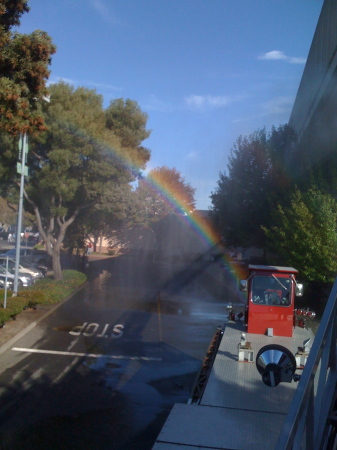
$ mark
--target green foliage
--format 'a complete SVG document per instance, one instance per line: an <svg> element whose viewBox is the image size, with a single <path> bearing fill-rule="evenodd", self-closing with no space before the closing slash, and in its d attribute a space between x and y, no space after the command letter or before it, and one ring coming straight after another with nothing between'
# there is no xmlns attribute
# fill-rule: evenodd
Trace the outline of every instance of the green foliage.
<svg viewBox="0 0 337 450"><path fill-rule="evenodd" d="M171 169L165 166L151 170L146 178L140 180L136 192L136 212L135 221L137 225L143 226L147 226L162 219L169 214L181 214L192 213L195 208L195 201L194 196L195 190L190 184L185 181L180 172L175 169Z"/></svg>
<svg viewBox="0 0 337 450"><path fill-rule="evenodd" d="M40 102L47 93L46 84L49 74L48 66L50 62L51 55L55 53L56 49L47 33L38 30L28 35L11 32L11 28L20 24L20 18L23 13L29 11L28 2L21 0L0 0L0 7L0 129L14 135L20 133L37 133L45 129L43 118L40 109Z"/></svg>
<svg viewBox="0 0 337 450"><path fill-rule="evenodd" d="M59 257L61 247L70 226L76 221L81 220L81 225L72 227L72 242L83 240L90 232L100 236L107 231L106 223L125 219L127 191L131 192L130 184L135 175L133 167L145 165L150 155L140 144L141 140L150 134L145 128L147 117L136 103L129 100L125 102L119 101L104 111L102 97L94 91L81 87L77 89L65 83L60 83L50 86L51 101L41 106L48 130L38 136L31 137L28 156L29 179L25 186L25 208L35 214L40 233L46 245L46 250L53 258L53 267L55 279L61 279L62 275ZM0 160L3 173L4 189L10 194L10 189L16 187L17 181L15 168L17 157L17 144L0 137ZM134 140L126 139L126 135L134 135ZM68 238L67 247L73 245Z"/></svg>
<svg viewBox="0 0 337 450"><path fill-rule="evenodd" d="M29 307L29 301L27 298L23 297L15 296L17 297L8 297L6 303L6 308L10 309L13 313L14 317L25 309Z"/></svg>
<svg viewBox="0 0 337 450"><path fill-rule="evenodd" d="M110 183L106 193L95 205L79 214L78 219L70 227L64 242L65 247L76 248L84 248L86 241L90 239L96 245L101 236L105 238L109 239L114 235L115 231L120 229L124 224L129 222L130 218L133 214L135 201L131 186L127 184Z"/></svg>
<svg viewBox="0 0 337 450"><path fill-rule="evenodd" d="M125 100L121 98L111 101L109 107L105 110L106 124L107 129L111 130L118 138L123 148L128 148L130 155L139 169L144 167L144 161L147 161L149 157L149 151L145 148L141 146L141 143L149 137L151 132L146 128L148 117L146 113L142 112L140 108L136 102L129 99Z"/></svg>
<svg viewBox="0 0 337 450"><path fill-rule="evenodd" d="M151 170L146 177L139 179L138 185L135 191L130 190L126 191L120 190L114 193L114 215L109 210L108 204L103 208L106 219L108 212L110 219L107 224L104 236L109 238L110 254L116 254L123 250L127 249L130 243L137 235L141 236L147 228L146 234L150 230L156 234L157 242L163 237L158 235L163 232L163 227L157 225L162 219L169 215L178 215L192 213L195 207L194 193L195 189L188 183L184 179L179 171L164 166ZM92 219L100 220L101 215L94 214Z"/></svg>
<svg viewBox="0 0 337 450"><path fill-rule="evenodd" d="M84 283L87 279L86 275L84 273L76 271L77 270L65 270L64 273L63 283L68 286L72 288L78 287L79 286Z"/></svg>
<svg viewBox="0 0 337 450"><path fill-rule="evenodd" d="M40 304L48 305L57 303L67 297L74 292L74 290L80 286L86 281L86 277L83 273L72 270L67 270L63 272L63 281L56 281L50 278L45 278L37 281L34 286L27 288L22 288L16 297L12 297L8 296L6 303L6 308L3 308L4 304L4 295L3 291L0 291L0 327L4 325L5 322L13 318L25 309L29 308L33 308Z"/></svg>
<svg viewBox="0 0 337 450"><path fill-rule="evenodd" d="M291 185L291 180L287 173L286 160L287 153L293 147L295 140L294 132L287 125L273 130L268 135L264 129L255 132L247 137L239 137L231 150L227 171L220 173L217 189L211 195L213 206L212 214L215 225L228 244L233 245L264 247L266 239L261 227L271 225L272 213L275 203L284 198L284 193Z"/></svg>
<svg viewBox="0 0 337 450"><path fill-rule="evenodd" d="M44 295L43 290L39 289L39 285L40 281L38 281L33 287L29 288L21 288L18 293L17 298L21 298L25 301L27 302L27 308L34 308L36 305L45 303L44 302Z"/></svg>
<svg viewBox="0 0 337 450"><path fill-rule="evenodd" d="M310 188L310 186L314 183L317 188L323 192L327 192L337 199L337 152L332 151L323 158L318 160L303 177L302 176L298 183L302 192Z"/></svg>
<svg viewBox="0 0 337 450"><path fill-rule="evenodd" d="M2 223L9 224L13 224L16 222L17 214L16 210L9 207L7 202L2 198L0 196L0 220Z"/></svg>
<svg viewBox="0 0 337 450"><path fill-rule="evenodd" d="M50 104L45 106L45 119L48 126L48 131L31 145L34 151L30 153L29 166L33 168L32 173L33 178L29 194L35 203L41 208L42 204L39 194L41 188L46 194L44 202L49 210L46 216L69 217L81 204L81 209L95 205L117 185L129 183L133 178L128 164L144 163L149 159L149 154L144 155L142 151L137 155L137 149L122 148L119 138L120 129L114 130L112 123L108 128L106 124L105 113L102 106L102 97L94 91L83 88L75 89L71 86L64 83L58 83L50 87L51 99ZM123 119L125 119L125 111L122 111ZM141 114L138 106L137 113Z"/></svg>
<svg viewBox="0 0 337 450"><path fill-rule="evenodd" d="M28 0L0 0L0 26L5 33L11 28L20 24L20 18L23 13L29 11Z"/></svg>
<svg viewBox="0 0 337 450"><path fill-rule="evenodd" d="M34 293L36 287L37 293L38 303L48 304L52 304L56 303L65 298L72 293L74 289L82 284L86 281L86 277L83 273L72 270L63 271L63 279L55 281L51 278L47 277L38 281L34 287L30 287L27 291L31 291ZM23 291L22 295L26 296L27 294ZM30 293L27 295L31 295Z"/></svg>
<svg viewBox="0 0 337 450"><path fill-rule="evenodd" d="M217 190L212 193L213 210L212 215L217 228L228 244L269 248L274 254L279 264L286 265L293 265L307 281L322 284L331 282L337 274L337 208L336 204L337 192L336 176L337 160L336 153L316 163L304 177L295 180L292 175L297 172L289 165L296 148L296 135L289 125L277 128L273 127L269 135L263 130L258 131L247 137L238 139L233 147L226 172L220 173ZM299 189L294 184L298 183Z"/></svg>
<svg viewBox="0 0 337 450"><path fill-rule="evenodd" d="M7 321L8 321L15 316L14 315L12 311L10 309L6 308L0 307L0 327L3 327Z"/></svg>
<svg viewBox="0 0 337 450"><path fill-rule="evenodd" d="M154 233L158 244L164 239L165 229L160 225L163 218L172 215L184 215L192 213L195 208L195 203L194 196L195 190L190 184L185 181L180 172L175 169L171 169L165 166L152 169L146 177L140 179L136 190L132 192L128 199L127 209L125 211L125 220L121 223L121 227L113 233L109 235L109 243L112 255L128 248L130 242L134 240L136 235L141 236L145 233Z"/></svg>
<svg viewBox="0 0 337 450"><path fill-rule="evenodd" d="M229 244L240 245L261 245L263 238L260 226L266 223L267 218L268 192L268 176L271 166L271 162L265 130L260 130L247 137L239 137L230 153L227 173L220 173L217 190L211 195L213 206L213 215L221 233Z"/></svg>
<svg viewBox="0 0 337 450"><path fill-rule="evenodd" d="M326 283L330 282L336 277L337 269L337 204L333 197L311 188L303 194L297 188L290 198L290 206L284 208L280 204L274 214L276 225L269 228L263 227L271 249L281 257L289 265L294 265L306 279L305 280Z"/></svg>

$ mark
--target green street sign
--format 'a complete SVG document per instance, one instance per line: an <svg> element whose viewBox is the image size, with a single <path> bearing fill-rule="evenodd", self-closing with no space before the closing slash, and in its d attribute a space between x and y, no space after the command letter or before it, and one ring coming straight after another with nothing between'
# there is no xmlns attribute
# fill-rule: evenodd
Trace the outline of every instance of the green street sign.
<svg viewBox="0 0 337 450"><path fill-rule="evenodd" d="M26 140L25 151L26 155L28 153L29 149L28 143L28 139L26 135L21 135L18 142L19 154L19 159L21 159L22 155L23 145L24 139Z"/></svg>
<svg viewBox="0 0 337 450"><path fill-rule="evenodd" d="M20 152L22 151L23 143L23 138L21 135L18 142L18 147Z"/></svg>
<svg viewBox="0 0 337 450"><path fill-rule="evenodd" d="M18 162L17 163L17 173L21 174L22 176L22 164ZM28 168L26 165L24 168L24 176L28 177Z"/></svg>

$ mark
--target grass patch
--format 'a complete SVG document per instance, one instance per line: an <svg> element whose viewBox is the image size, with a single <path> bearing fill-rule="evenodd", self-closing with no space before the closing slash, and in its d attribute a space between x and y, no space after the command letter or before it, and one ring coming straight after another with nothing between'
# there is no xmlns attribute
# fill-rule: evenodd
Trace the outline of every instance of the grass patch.
<svg viewBox="0 0 337 450"><path fill-rule="evenodd" d="M87 278L85 274L72 270L65 270L63 273L64 280L60 281L56 281L49 277L43 279L37 280L34 285L27 288L21 288L17 296L11 298L11 291L7 292L6 308L4 308L4 291L0 290L0 328L4 325L6 321L13 319L21 312L25 309L29 308L33 308L40 304L48 305L49 304L55 304L69 296L74 290L85 282Z"/></svg>

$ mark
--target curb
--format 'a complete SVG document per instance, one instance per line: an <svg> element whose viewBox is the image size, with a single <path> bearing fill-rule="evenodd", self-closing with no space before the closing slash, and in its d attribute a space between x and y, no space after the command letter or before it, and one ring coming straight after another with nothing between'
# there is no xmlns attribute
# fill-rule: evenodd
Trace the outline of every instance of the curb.
<svg viewBox="0 0 337 450"><path fill-rule="evenodd" d="M88 281L87 281L77 288L69 295L58 303L54 305L52 305L50 309L44 314L36 320L23 329L17 334L11 338L0 347L0 356L5 352L16 342L35 327L41 321L46 318L61 306L76 294L88 284Z"/></svg>
<svg viewBox="0 0 337 450"><path fill-rule="evenodd" d="M33 322L28 326L12 338L0 347L0 355L1 355L6 351L17 341L22 337L36 326L39 321L34 321L36 322ZM42 319L44 316L41 317L41 318Z"/></svg>

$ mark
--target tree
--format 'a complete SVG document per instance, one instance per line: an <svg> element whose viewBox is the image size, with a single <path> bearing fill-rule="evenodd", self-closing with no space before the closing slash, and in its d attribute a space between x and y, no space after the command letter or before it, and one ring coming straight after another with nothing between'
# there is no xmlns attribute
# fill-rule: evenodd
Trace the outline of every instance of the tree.
<svg viewBox="0 0 337 450"><path fill-rule="evenodd" d="M227 171L220 173L217 189L211 195L213 205L212 214L215 225L228 244L246 246L258 246L263 248L265 244L265 236L260 226L271 226L272 213L276 203L284 197L284 193L292 187L292 181L288 174L286 165L287 153L293 146L296 138L291 128L287 126L282 126L277 129L273 127L271 133L267 134L265 129L259 130L247 137L239 136L231 151Z"/></svg>
<svg viewBox="0 0 337 450"><path fill-rule="evenodd" d="M51 55L55 53L56 49L47 33L37 30L30 34L20 34L11 32L12 27L20 25L20 18L22 14L29 11L28 2L24 0L0 0L0 129L14 135L21 133L37 133L45 129L41 108L41 100L48 94L46 84L49 74L48 66L51 61Z"/></svg>
<svg viewBox="0 0 337 450"><path fill-rule="evenodd" d="M17 215L17 211L8 205L8 202L4 199L0 197L0 220L3 226L4 225L10 225L15 223Z"/></svg>
<svg viewBox="0 0 337 450"><path fill-rule="evenodd" d="M313 182L317 188L324 192L328 193L337 199L337 152L331 152L324 157L320 159L304 174L297 180L299 187L302 191L309 189Z"/></svg>
<svg viewBox="0 0 337 450"><path fill-rule="evenodd" d="M126 226L131 215L130 208L132 209L134 195L130 184L116 184L111 182L104 196L91 208L80 213L78 219L69 228L69 232L65 239L65 246L69 248L84 248L85 242L90 241L94 247L94 251L97 251L97 245L100 245L103 238L108 240L112 239L116 240L120 230Z"/></svg>
<svg viewBox="0 0 337 450"><path fill-rule="evenodd" d="M111 103L105 112L107 129L112 131L119 139L121 147L128 149L128 154L135 166L136 173L140 168L144 168L144 161L147 161L149 152L141 143L150 136L151 131L146 129L148 117L146 113L142 112L137 102L129 99L125 100L121 98L109 102Z"/></svg>
<svg viewBox="0 0 337 450"><path fill-rule="evenodd" d="M108 196L112 186L126 185L133 180L133 164L139 163L144 165L149 157L149 152L142 151L140 156L135 149L123 148L113 130L106 127L105 111L102 106L102 97L94 91L83 88L75 89L63 82L50 86L51 102L42 106L47 130L39 136L32 138L28 155L29 179L25 189L26 206L35 214L39 231L44 240L48 254L52 256L54 276L57 279L62 279L60 252L67 230L80 215L83 219L84 212L92 210ZM16 154L13 149L6 158L2 153L2 162L8 166L15 164Z"/></svg>
<svg viewBox="0 0 337 450"><path fill-rule="evenodd" d="M155 233L157 244L161 248L164 231L162 224L162 220L169 215L182 215L191 214L195 208L195 203L194 196L195 190L182 176L175 168L171 169L165 166L154 169L150 171L146 178L140 179L135 194L135 203L133 206L133 217L130 228L140 227L139 229L149 228Z"/></svg>
<svg viewBox="0 0 337 450"><path fill-rule="evenodd" d="M217 190L211 196L213 207L213 214L216 224L228 243L236 245L261 245L264 237L260 227L266 223L268 211L268 176L271 166L271 160L267 143L267 136L264 129L254 133L248 137L239 137L231 151L227 168L227 173L220 173Z"/></svg>
<svg viewBox="0 0 337 450"><path fill-rule="evenodd" d="M185 181L180 172L175 169L171 169L165 166L151 170L146 178L140 179L136 192L137 198L139 205L137 212L138 220L141 225L147 225L160 220L169 214L191 214L195 208L195 203L194 196L195 190L190 184Z"/></svg>
<svg viewBox="0 0 337 450"><path fill-rule="evenodd" d="M290 165L291 157L296 150L297 138L295 131L287 124L277 127L272 127L271 131L268 136L267 142L270 156L271 164L268 176L268 196L271 210L274 209L275 204L280 203L284 205L287 203L287 193L291 192L294 188L296 180L292 177L293 169Z"/></svg>
<svg viewBox="0 0 337 450"><path fill-rule="evenodd" d="M328 283L335 278L337 270L337 203L333 197L313 188L302 194L297 188L290 198L290 207L278 206L274 214L276 225L270 228L264 228L271 250L281 257L287 265L294 265L308 281Z"/></svg>
<svg viewBox="0 0 337 450"><path fill-rule="evenodd" d="M67 241L71 247L71 238L76 236L77 242L84 242L92 239L95 248L99 239L106 238L116 240L124 234L125 229L129 228L131 218L135 216L137 209L135 197L129 184L118 184L111 183L106 195L102 197L100 202L80 217L81 224L72 225L72 232ZM109 107L104 111L106 129L110 131L116 139L115 146L116 156L123 160L125 165L129 166L129 173L133 178L139 175L141 169L145 167L145 163L149 158L150 153L148 149L142 146L142 141L148 138L151 132L146 127L148 116L140 108L136 101L120 98L110 102Z"/></svg>

